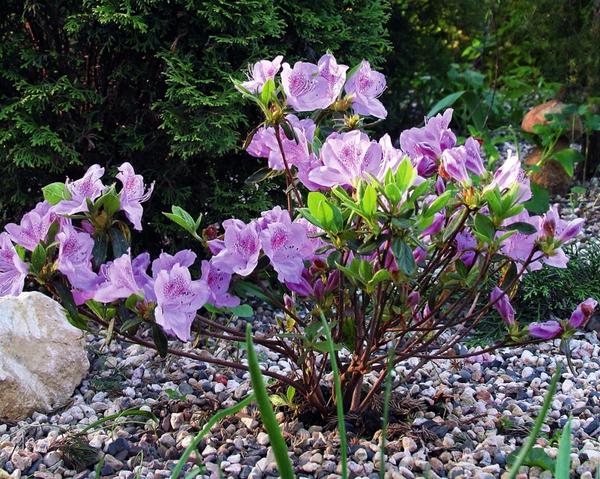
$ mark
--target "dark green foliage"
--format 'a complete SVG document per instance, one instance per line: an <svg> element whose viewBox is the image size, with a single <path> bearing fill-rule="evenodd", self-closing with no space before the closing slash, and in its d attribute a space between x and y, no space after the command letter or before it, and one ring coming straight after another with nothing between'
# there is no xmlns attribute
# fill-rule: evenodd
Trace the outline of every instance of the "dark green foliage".
<svg viewBox="0 0 600 479"><path fill-rule="evenodd" d="M550 315L554 315L561 319L568 319L577 305L589 297L600 298L600 277L598 273L600 269L600 243L592 242L583 247L566 247L565 250L570 259L567 268L563 269L549 267L525 276L516 300L515 309L522 312L519 321L527 322L532 321L544 321L550 319Z"/></svg>
<svg viewBox="0 0 600 479"><path fill-rule="evenodd" d="M290 62L301 57L314 61L328 48L349 64L366 57L379 64L389 49L386 25L389 7L387 1L372 0L341 2L336 1L204 0L79 0L37 1L6 0L0 8L0 205L4 222L16 218L28 208L41 186L68 176L76 178L93 162L111 168L127 160L149 180L157 183L148 218L154 227L145 229L144 245L158 250L175 230L159 212L169 210L172 203L183 207L194 214L207 213L207 221L221 220L233 214L253 216L270 201L266 193L254 197L243 185L244 178L263 165L240 151L244 133L257 119L231 85L230 76L242 79L247 63L284 53ZM222 181L215 191L215 176Z"/></svg>
<svg viewBox="0 0 600 479"><path fill-rule="evenodd" d="M509 0L447 0L310 0L5 0L0 7L0 204L4 223L23 214L41 186L68 176L79 177L86 167L96 162L111 169L128 160L150 181L156 181L156 195L147 206L153 228L146 228L141 244L158 251L169 240L181 241L174 227L159 213L177 204L196 216L204 212L206 223L220 221L232 215L249 218L276 199L268 189L257 194L244 185L244 179L265 164L239 150L249 128L260 119L231 86L230 77L243 79L246 65L261 58L284 54L287 61L314 60L329 49L344 63L352 65L364 57L385 72L389 84L382 100L389 108L389 118L378 127L390 133L395 140L403 127L419 124L432 105L451 92L466 91L456 102L455 126L465 134L470 126L486 139L485 147L491 155L493 142L508 138L485 134L486 129L512 124L517 129L524 108L555 93L557 84L567 85L570 93L598 94L600 18L595 0Z"/></svg>
<svg viewBox="0 0 600 479"><path fill-rule="evenodd" d="M529 323L539 321L546 321L555 317L559 319L568 319L578 304L590 297L596 299L600 298L600 277L598 273L600 269L600 243L596 241L587 243L584 247L568 246L564 248L570 259L567 268L563 269L550 267L545 267L540 270L526 274L523 278L516 296L511 302L518 313L517 319L520 325L525 326ZM498 315L494 312L483 320L474 337L469 340L469 344L473 346L489 344L504 335L506 327Z"/></svg>

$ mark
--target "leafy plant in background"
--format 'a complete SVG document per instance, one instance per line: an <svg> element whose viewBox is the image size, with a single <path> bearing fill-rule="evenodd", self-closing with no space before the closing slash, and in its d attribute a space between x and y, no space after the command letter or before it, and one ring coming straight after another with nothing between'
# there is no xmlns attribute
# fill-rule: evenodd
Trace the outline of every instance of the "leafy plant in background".
<svg viewBox="0 0 600 479"><path fill-rule="evenodd" d="M94 164L81 179L44 187L45 201L0 235L2 257L0 283L1 294L18 294L29 282L37 282L63 303L73 324L81 328L104 327L108 341L114 336L158 350L161 355L174 354L239 369L250 368L239 358L216 358L203 347L210 338L240 343L247 334L223 317L251 315L241 299L252 294L282 310L285 317L266 332L253 334L254 343L285 358L292 368L288 377L265 369L262 373L294 388L296 396L326 419L334 410L359 414L368 410L383 388L389 359L386 349L395 346L392 362L418 357L420 365L433 358L457 358L455 348L494 308L506 324L503 337L488 349L571 335L588 321L597 302L589 298L578 305L569 319L520 326L509 300L521 277L545 264L564 268L569 260L561 247L580 232L583 220L562 221L555 208L540 216L529 216L523 204L532 194L517 157L511 156L493 174L484 167L477 142L471 137L460 147L450 127L451 109L428 120L423 127L409 129L400 134L401 151L393 147L389 135L372 141L365 131L375 118L386 118L386 109L378 98L386 87L385 77L363 61L351 69L327 53L315 64L307 62L283 63L281 57L256 63L247 82L234 82L241 95L255 103L265 117L245 142L249 154L266 159L273 176L281 175L286 183L287 208L276 207L247 223L234 219L223 222L223 235L213 226L200 230L201 219L176 206L168 216L211 252L212 258L202 262L200 278L191 277L196 254L189 249L152 258L148 252L132 255L132 231L141 229L144 207L153 189L128 163L119 166L116 184L103 185L104 169ZM173 335L202 349L197 352L183 351L167 341Z"/></svg>
<svg viewBox="0 0 600 479"><path fill-rule="evenodd" d="M8 0L3 2L0 23L0 188L0 208L4 222L17 220L29 207L31 194L46 184L68 176L77 177L81 169L96 163L114 173L120 163L129 162L150 181L156 181L156 195L145 216L153 227L144 231L136 243L157 255L166 245L192 244L160 214L175 203L191 211L203 212L208 222L221 221L235 211L252 218L278 198L269 198L264 189L250 197L243 181L257 164L239 152L240 139L257 116L228 85L231 74L240 79L248 63L276 51L292 57L314 56L316 50L330 49L343 54L346 60L355 62L368 55L377 64L390 49L386 24L389 13L388 2L376 0L354 3L351 8L340 8L336 1L313 2L245 0L231 2L131 0L88 0L26 1ZM220 190L208 172L212 170L222 186Z"/></svg>
<svg viewBox="0 0 600 479"><path fill-rule="evenodd" d="M546 161L553 159L562 165L566 173L570 176L574 175L577 164L581 163L581 170L584 181L589 170L588 166L589 156L589 139L594 132L600 131L600 117L590 105L578 105L571 104L562 106L561 111L546 116L547 123L535 125L533 134L527 136L540 147L542 153L538 162L530 167L535 171L543 166ZM568 138L573 141L583 137L583 154L578 150L571 147L565 148L556 148L561 138Z"/></svg>

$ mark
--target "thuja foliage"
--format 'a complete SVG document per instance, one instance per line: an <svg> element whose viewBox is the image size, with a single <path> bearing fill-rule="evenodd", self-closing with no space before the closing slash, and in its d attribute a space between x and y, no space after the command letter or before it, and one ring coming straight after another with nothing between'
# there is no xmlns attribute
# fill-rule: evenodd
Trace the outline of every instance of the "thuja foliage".
<svg viewBox="0 0 600 479"><path fill-rule="evenodd" d="M207 338L238 343L247 339L246 332L231 325L226 316L251 316L251 308L241 302L254 295L278 307L282 316L265 332L252 334L252 343L276 353L289 362L292 371L286 376L266 370L262 373L290 386L322 416L367 410L382 389L388 364L416 357L420 365L431 359L457 357L457 345L479 327L482 320L495 310L505 325L502 337L488 349L570 336L588 322L597 303L593 298L584 299L568 317L520 325L510 300L524 275L545 265L566 268L569 259L562 247L581 231L583 220L563 221L554 207L540 216L530 216L524 205L531 196L530 183L516 156L510 155L493 174L484 167L477 140L469 138L461 146L449 126L452 109L427 120L425 125L401 132L398 149L387 134L375 141L368 133L373 121L388 116L380 97L387 80L365 60L351 68L327 52L315 63L300 61L290 64L281 55L254 64L246 81L232 81L240 94L260 111L264 120L253 128L243 145L250 155L266 160L266 166L254 175L257 181L280 176L285 183L286 208L276 206L248 222L230 218L222 223L223 233L213 225L203 228L202 218L175 206L166 215L213 255L202 262L200 278L194 272L197 254L190 250L161 254L153 260L147 251L134 256L135 236L143 227L144 208L157 185L147 184L128 162L119 166L115 183L105 184L105 169L93 164L81 179L47 185L43 190L45 200L0 234L0 292L4 295L18 295L26 285L38 283L63 303L73 324L83 328L102 327L109 338L116 335L166 354L179 354L228 367L249 369L244 360L215 357L204 347ZM183 351L168 342L168 335L190 343L198 352Z"/></svg>
<svg viewBox="0 0 600 479"><path fill-rule="evenodd" d="M225 212L212 210L211 204L243 205L254 215L270 201L266 195L251 196L242 181L257 166L239 154L240 138L257 116L230 87L229 76L242 79L248 63L276 51L292 57L313 57L326 48L343 53L346 61L355 62L364 56L377 59L389 49L386 28L388 3L377 0L350 2L343 8L334 0L312 2L257 0L212 1L194 0L85 0L29 1L7 0L0 7L0 208L7 222L27 210L31 194L46 183L77 174L82 168L97 163L114 173L118 164L129 161L151 181L157 181L157 193L147 215L155 227L141 243L153 247L161 242L157 229L174 239L174 228L169 229L160 212L174 203L208 213L208 221L228 217ZM215 198L214 180L205 173L210 170L238 196Z"/></svg>

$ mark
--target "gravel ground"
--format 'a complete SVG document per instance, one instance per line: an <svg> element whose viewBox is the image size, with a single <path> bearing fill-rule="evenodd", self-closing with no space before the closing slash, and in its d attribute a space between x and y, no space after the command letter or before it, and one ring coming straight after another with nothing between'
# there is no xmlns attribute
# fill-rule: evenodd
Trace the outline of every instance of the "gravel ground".
<svg viewBox="0 0 600 479"><path fill-rule="evenodd" d="M153 351L113 341L107 348L101 337L89 335L90 373L73 395L71 404L51 414L37 414L16 424L0 424L0 478L32 477L45 479L76 478L167 478L184 448L215 410L237 403L250 389L247 373L218 368L184 358L159 358ZM556 343L503 351L479 361L437 361L423 368L408 385L397 390L403 396L422 400L424 408L411 414L407 428L388 442L385 467L390 478L442 477L488 479L505 476L507 454L518 449L540 408L557 362L565 362ZM539 444L552 457L557 455L556 432L560 431L570 415L573 419L572 477L592 479L600 463L600 342L597 333L589 332L571 341L576 375L565 369ZM257 410L253 407L223 421L198 449L210 477L218 477L219 467L225 477L256 478L278 477L267 435L260 429ZM320 425L305 425L291 418L289 411L280 410L278 418L282 423L298 477L337 477L339 453L337 433ZM573 202L571 198L558 198L563 216L580 215L587 219L584 242L600 233L600 189L597 177L587 184L587 193ZM378 432L372 437L358 437L349 432L351 477L377 478L380 466ZM156 414L160 422L128 417L129 422L108 422L78 435L78 431L102 418L134 406ZM274 353L262 351L261 360L271 370L285 373L290 367ZM551 474L535 467L524 467L518 477L552 478ZM255 321L267 324L273 321L273 311L258 307ZM396 374L410 369L410 363L399 363ZM218 351L223 358L236 351Z"/></svg>
<svg viewBox="0 0 600 479"><path fill-rule="evenodd" d="M51 415L36 414L19 424L0 425L0 466L14 477L33 477L46 479L111 477L128 478L167 478L182 451L213 411L236 402L249 391L247 374L221 369L182 358L161 359L150 351L114 342L101 354L102 339L90 336L91 371L73 396L72 404ZM386 466L390 478L436 477L495 478L504 475L507 454L518 448L541 405L557 361L564 361L556 344L543 344L535 348L501 351L482 362L437 361L422 369L408 387L399 387L400 394L424 401L424 409L410 416L409 427L388 444ZM572 341L576 376L565 370L544 429L546 438L540 442L550 456L555 456L558 448L552 437L573 416L573 477L591 478L600 461L600 341L594 332ZM259 426L257 411L252 407L222 422L198 448L211 477L217 477L219 466L226 477L256 478L277 476L268 438ZM339 457L337 433L319 426L306 426L291 418L287 411L279 414L299 477L335 477ZM106 424L85 434L81 437L103 461L93 457L78 473L69 459L73 454L81 459L82 454L59 446L76 431L101 418L131 407L140 407L159 416L159 422ZM378 434L371 438L361 438L349 433L350 455L349 467L353 477L376 477L379 469ZM285 371L287 366L274 355L263 351L262 361L273 370ZM523 477L552 477L538 468L523 468ZM409 370L410 364L402 363L396 369L397 374ZM272 314L265 309L260 316L268 321Z"/></svg>

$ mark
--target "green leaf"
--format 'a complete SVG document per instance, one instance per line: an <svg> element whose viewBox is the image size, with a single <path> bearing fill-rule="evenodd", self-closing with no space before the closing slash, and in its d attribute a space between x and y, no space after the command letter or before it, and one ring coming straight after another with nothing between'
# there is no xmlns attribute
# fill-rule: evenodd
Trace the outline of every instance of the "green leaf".
<svg viewBox="0 0 600 479"><path fill-rule="evenodd" d="M432 215L438 212L446 206L450 199L452 195L452 191L448 190L441 195L436 198L427 208L424 213L428 216Z"/></svg>
<svg viewBox="0 0 600 479"><path fill-rule="evenodd" d="M570 148L566 148L561 150L554 153L552 158L561 164L569 176L573 176L574 172L574 164L583 160L583 155L578 151L574 149Z"/></svg>
<svg viewBox="0 0 600 479"><path fill-rule="evenodd" d="M283 437L280 427L275 417L260 368L252 339L252 332L251 325L247 323L246 336L246 341L248 360L248 366L250 370L251 381L254 392L265 430L269 436L272 448L278 468L281 479L294 479L294 474L292 464L288 455L288 449Z"/></svg>
<svg viewBox="0 0 600 479"><path fill-rule="evenodd" d="M412 186L417 175L416 169L413 166L409 158L405 157L400 164L396 172L396 186L402 193Z"/></svg>
<svg viewBox="0 0 600 479"><path fill-rule="evenodd" d="M230 407L215 413L200 431L196 435L192 441L182 454L171 474L170 479L180 479L181 473L188 462L188 460L193 452L196 451L204 437L209 434L213 427L225 418L234 415L251 404L255 399L254 394L251 394L238 403Z"/></svg>
<svg viewBox="0 0 600 479"><path fill-rule="evenodd" d="M64 307L67 313L67 318L70 324L79 329L89 331L86 319L83 316L79 315L72 293L61 281L55 281L53 284L55 290L59 296L63 307Z"/></svg>
<svg viewBox="0 0 600 479"><path fill-rule="evenodd" d="M561 373L561 367L560 363L557 363L557 367L550 384L547 392L540 412L528 437L526 442L517 455L512 459L510 454L507 458L507 463L510 457L512 464L508 479L515 479L521 466L526 463L526 459L530 458L534 446L539 435L544 422L553 399ZM539 456L539 453L533 453L536 454Z"/></svg>
<svg viewBox="0 0 600 479"><path fill-rule="evenodd" d="M375 189L372 185L367 185L364 191L361 201L361 208L364 214L369 218L373 217L377 210L377 193Z"/></svg>
<svg viewBox="0 0 600 479"><path fill-rule="evenodd" d="M506 230L516 230L526 235L530 235L536 233L537 229L532 225L528 223L524 222L516 222L510 224L503 228Z"/></svg>
<svg viewBox="0 0 600 479"><path fill-rule="evenodd" d="M104 264L107 258L108 248L108 238L104 233L94 239L94 245L92 251L92 261L95 268L97 269L103 264Z"/></svg>
<svg viewBox="0 0 600 479"><path fill-rule="evenodd" d="M153 340L161 357L166 357L168 352L168 340L164 332L161 327L156 324L152 324L152 334Z"/></svg>
<svg viewBox="0 0 600 479"><path fill-rule="evenodd" d="M143 301L144 300L143 296L142 296L138 294L132 294L126 299L125 304L126 308L130 310L134 311L138 303Z"/></svg>
<svg viewBox="0 0 600 479"><path fill-rule="evenodd" d="M255 284L248 281L237 281L233 283L232 291L238 296L241 297L255 297L272 305L274 300L267 295L266 295L260 287Z"/></svg>
<svg viewBox="0 0 600 479"><path fill-rule="evenodd" d="M286 396L287 400L290 404L293 403L294 398L296 393L296 389L292 386L291 385L287 387L286 392Z"/></svg>
<svg viewBox="0 0 600 479"><path fill-rule="evenodd" d="M288 405L288 403L286 399L280 395L278 394L274 394L269 396L269 398L274 407L283 407Z"/></svg>
<svg viewBox="0 0 600 479"><path fill-rule="evenodd" d="M348 447L347 442L343 400L341 381L337 362L335 345L332 339L331 332L328 324L323 312L320 311L321 322L325 336L331 362L331 366L334 378L334 387L336 402L336 407L341 455L341 474L343 479L347 479L348 475L347 460L347 453Z"/></svg>
<svg viewBox="0 0 600 479"><path fill-rule="evenodd" d="M447 108L456 102L466 91L459 91L450 94L438 101L430 110L427 115L428 118L431 118L439 112Z"/></svg>
<svg viewBox="0 0 600 479"><path fill-rule="evenodd" d="M71 197L70 193L67 188L65 184L60 182L56 182L45 186L42 189L43 196L45 200L53 206L57 204L61 201L70 199Z"/></svg>
<svg viewBox="0 0 600 479"><path fill-rule="evenodd" d="M545 188L533 182L531 184L532 198L526 202L524 204L529 213L538 214L543 214L547 212L549 208L550 204L550 199L549 192Z"/></svg>
<svg viewBox="0 0 600 479"><path fill-rule="evenodd" d="M252 307L251 306L247 304L242 304L244 305L239 305L232 308L230 308L231 313L236 316L240 318L248 318L253 316L254 315L254 311Z"/></svg>
<svg viewBox="0 0 600 479"><path fill-rule="evenodd" d="M497 186L493 189L490 189L485 192L484 197L488 203L490 209L493 213L498 215L502 213L503 211L500 192Z"/></svg>
<svg viewBox="0 0 600 479"><path fill-rule="evenodd" d="M102 210L106 213L108 217L112 217L116 212L120 210L120 199L113 186L111 189L100 197L96 202L94 206L95 210L98 211L102 208Z"/></svg>
<svg viewBox="0 0 600 479"><path fill-rule="evenodd" d="M165 216L180 226L185 230L191 234L196 236L196 222L190 214L186 211L180 207L176 206L172 206L172 213L162 212Z"/></svg>
<svg viewBox="0 0 600 479"><path fill-rule="evenodd" d="M275 83L273 79L269 78L264 84L260 96L261 100L264 105L268 107L273 95L275 91Z"/></svg>
<svg viewBox="0 0 600 479"><path fill-rule="evenodd" d="M559 445L559 449L555 469L555 479L570 479L571 459L570 455L571 451L571 444L572 440L571 435L571 418L569 418L561 434Z"/></svg>
<svg viewBox="0 0 600 479"><path fill-rule="evenodd" d="M38 244L32 253L31 258L31 264L33 271L37 273L40 272L46 261L46 249L41 245L43 244Z"/></svg>
<svg viewBox="0 0 600 479"><path fill-rule="evenodd" d="M267 167L265 167L256 171L245 180L245 184L255 184L266 180L271 178L275 176L279 173L272 169Z"/></svg>
<svg viewBox="0 0 600 479"><path fill-rule="evenodd" d="M112 227L109 232L111 240L111 244L114 258L117 258L128 252L130 246L122 230L117 227Z"/></svg>
<svg viewBox="0 0 600 479"><path fill-rule="evenodd" d="M397 261L398 266L401 271L408 276L411 276L416 270L416 265L411 248L403 241L399 238L396 238L392 243L392 251Z"/></svg>
<svg viewBox="0 0 600 479"><path fill-rule="evenodd" d="M400 190L394 183L391 183L386 185L384 190L387 198L390 202L392 206L394 206L400 201L401 197L402 194Z"/></svg>
<svg viewBox="0 0 600 479"><path fill-rule="evenodd" d="M475 217L474 223L474 227L475 231L481 235L489 241L493 241L495 234L495 227L491 219L484 215L478 213Z"/></svg>

